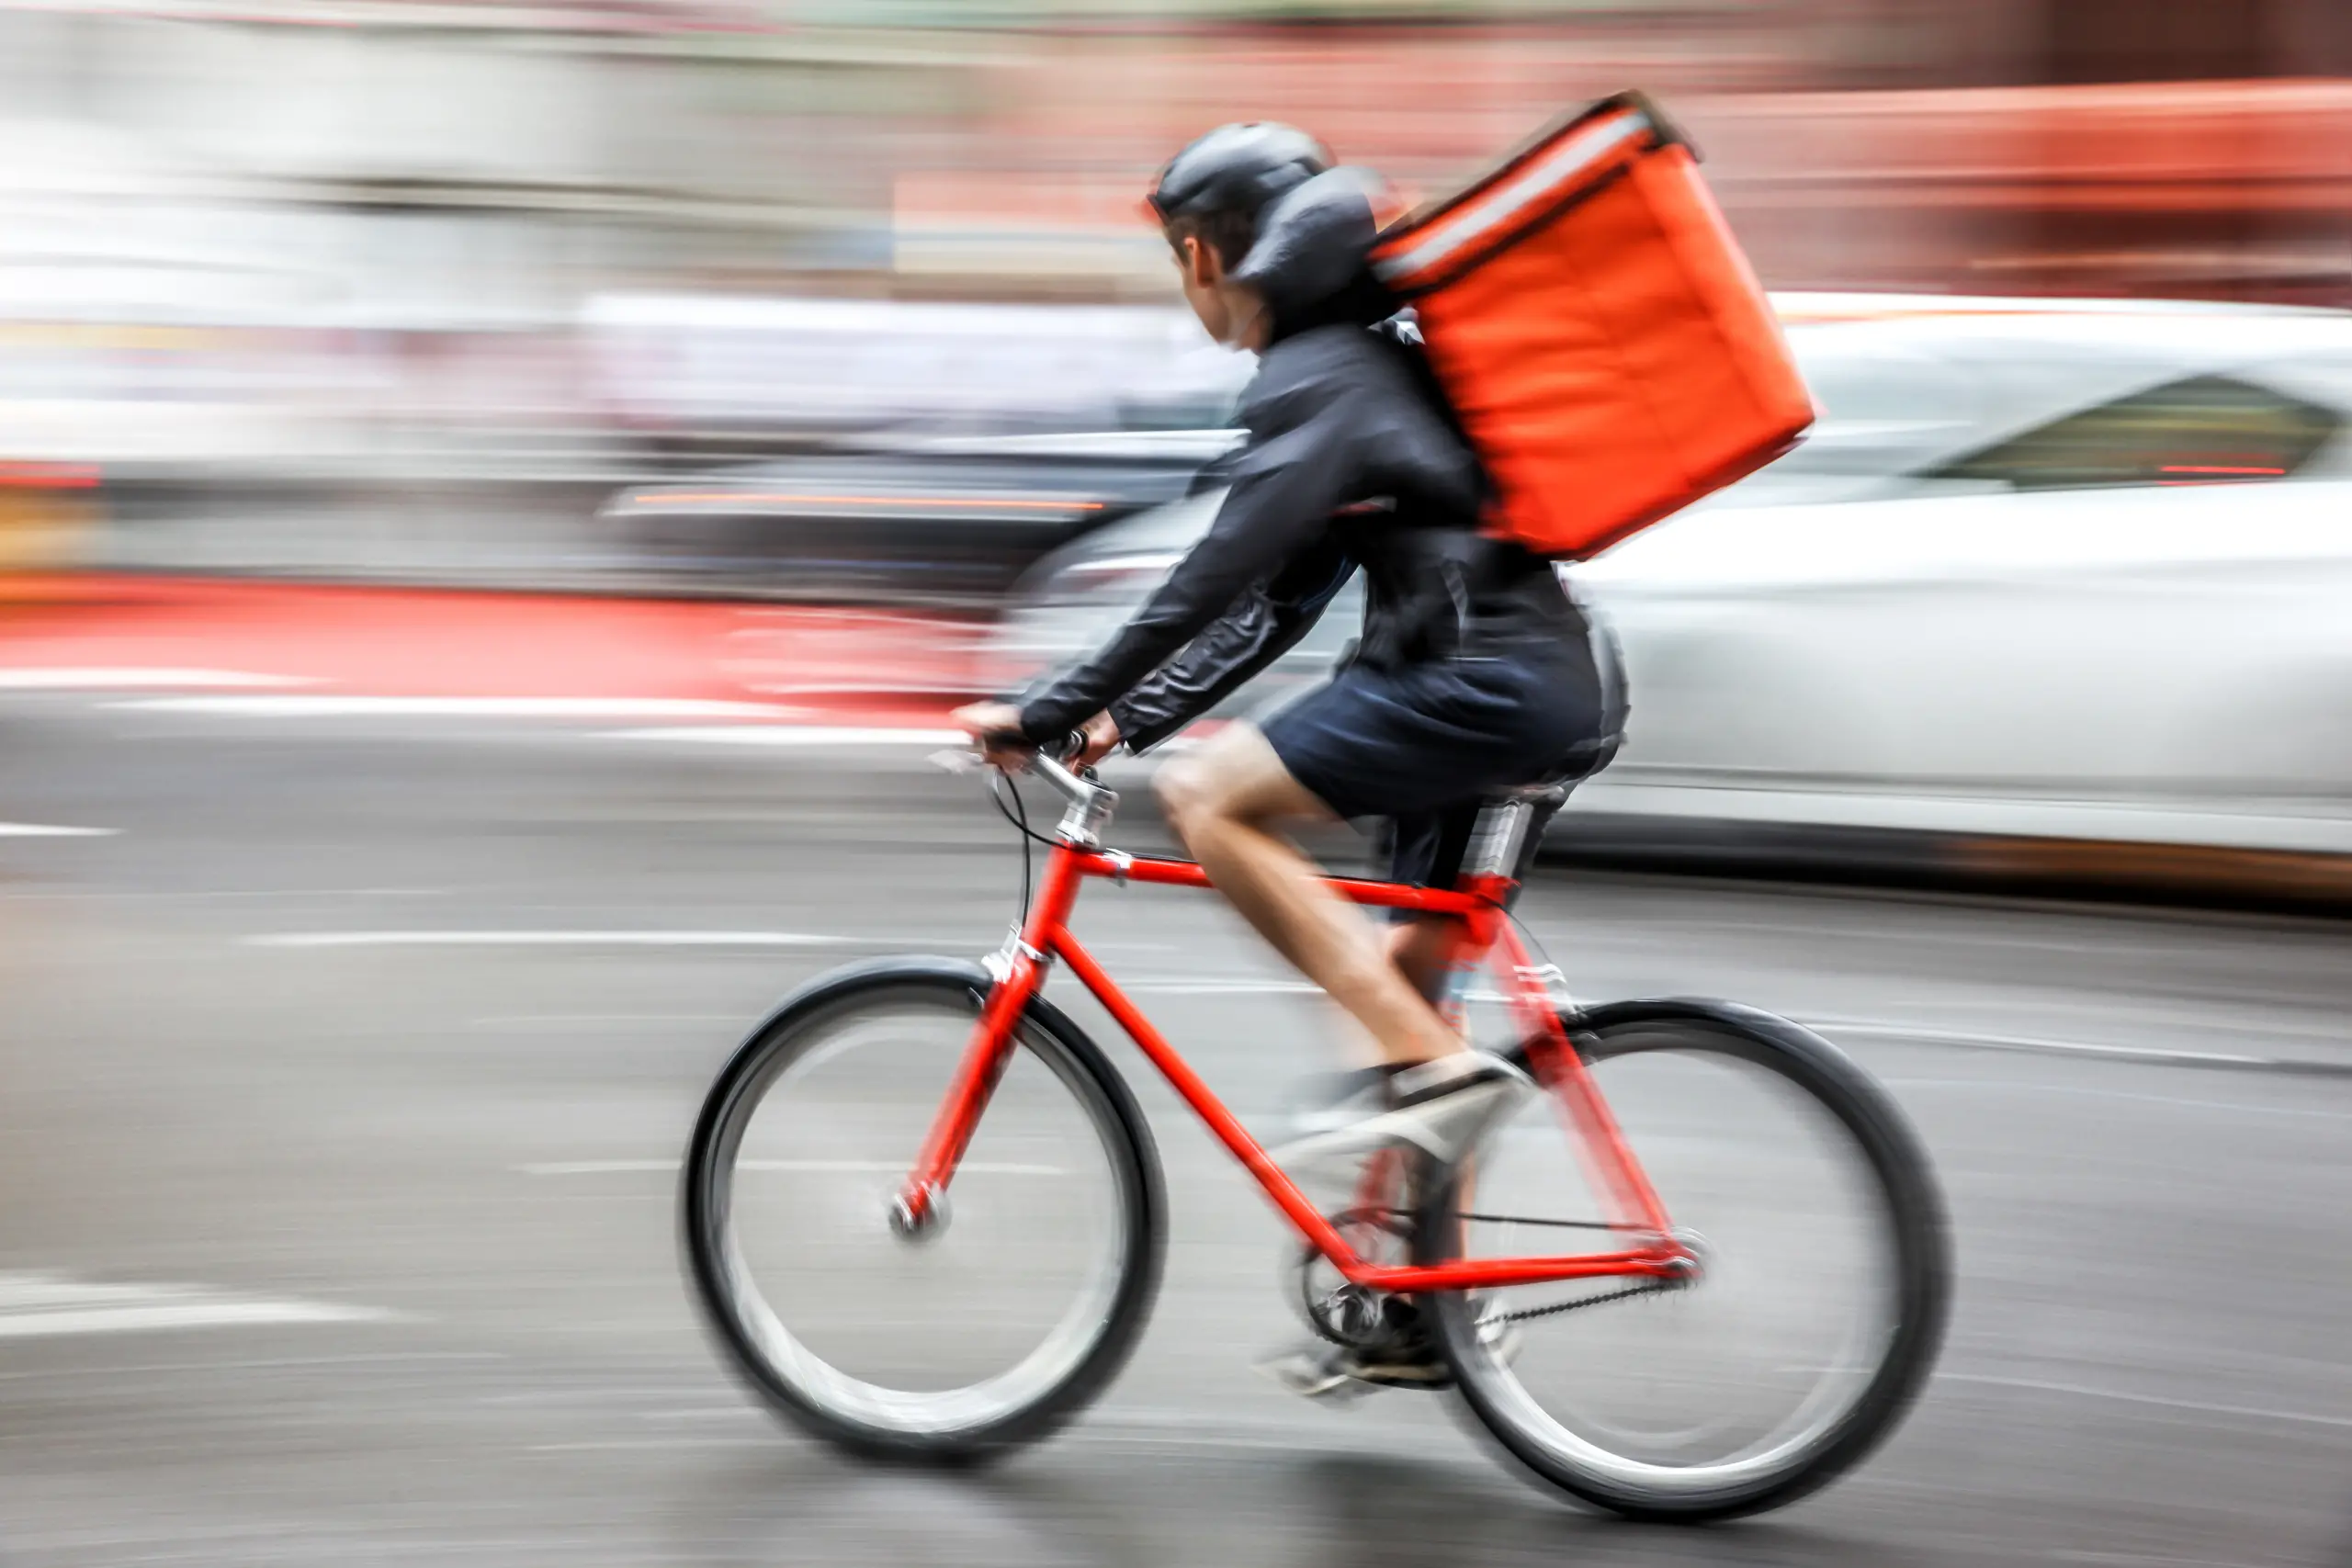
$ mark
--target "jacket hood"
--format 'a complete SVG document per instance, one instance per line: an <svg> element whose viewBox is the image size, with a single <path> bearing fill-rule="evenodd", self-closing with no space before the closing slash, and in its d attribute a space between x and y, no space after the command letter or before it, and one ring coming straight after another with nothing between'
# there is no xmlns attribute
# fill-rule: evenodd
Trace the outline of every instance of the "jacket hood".
<svg viewBox="0 0 2352 1568"><path fill-rule="evenodd" d="M1366 261L1379 231L1371 197L1377 181L1368 171L1342 166L1312 176L1267 205L1259 218L1257 238L1230 276L1261 294L1273 316L1277 338L1336 320L1369 324L1393 313L1396 307L1371 276Z"/></svg>

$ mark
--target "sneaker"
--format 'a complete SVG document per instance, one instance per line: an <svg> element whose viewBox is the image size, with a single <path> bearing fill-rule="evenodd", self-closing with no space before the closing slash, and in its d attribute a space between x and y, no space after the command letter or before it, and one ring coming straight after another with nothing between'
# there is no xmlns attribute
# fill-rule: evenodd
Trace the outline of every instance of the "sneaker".
<svg viewBox="0 0 2352 1568"><path fill-rule="evenodd" d="M1310 1167L1363 1156L1387 1145L1408 1143L1442 1164L1453 1163L1492 1126L1513 1111L1535 1087L1523 1072L1504 1059L1483 1052L1462 1052L1399 1069L1377 1073L1380 1101L1372 1101L1369 1081L1331 1114L1331 1124L1308 1132L1269 1152L1283 1166Z"/></svg>
<svg viewBox="0 0 2352 1568"><path fill-rule="evenodd" d="M1288 1139L1294 1141L1335 1131L1390 1107L1388 1086L1390 1079L1410 1065L1385 1064L1368 1067L1315 1075L1295 1081L1285 1092L1282 1119Z"/></svg>
<svg viewBox="0 0 2352 1568"><path fill-rule="evenodd" d="M1370 1348L1346 1347L1317 1337L1297 1348L1261 1362L1259 1369L1287 1388L1308 1398L1338 1402L1386 1387L1440 1391L1453 1384L1453 1371L1410 1301L1391 1301L1390 1312L1396 1332L1382 1345ZM1517 1360L1524 1343L1516 1322L1498 1307L1480 1314L1476 1334L1481 1347L1496 1363L1508 1368Z"/></svg>
<svg viewBox="0 0 2352 1568"><path fill-rule="evenodd" d="M1414 1333L1373 1348L1348 1347L1316 1338L1300 1348L1261 1363L1261 1369L1288 1390L1309 1398L1330 1401L1357 1397L1381 1387L1437 1391L1452 1386L1453 1371L1427 1336Z"/></svg>
<svg viewBox="0 0 2352 1568"><path fill-rule="evenodd" d="M1417 1324L1383 1346L1366 1348L1342 1346L1318 1338L1260 1363L1260 1370L1288 1389L1308 1398L1337 1403L1363 1395L1382 1387L1440 1391L1453 1386L1453 1372L1433 1341ZM1524 1344L1517 1323L1499 1312L1481 1316L1477 1332L1481 1347L1495 1363L1507 1368L1516 1362Z"/></svg>

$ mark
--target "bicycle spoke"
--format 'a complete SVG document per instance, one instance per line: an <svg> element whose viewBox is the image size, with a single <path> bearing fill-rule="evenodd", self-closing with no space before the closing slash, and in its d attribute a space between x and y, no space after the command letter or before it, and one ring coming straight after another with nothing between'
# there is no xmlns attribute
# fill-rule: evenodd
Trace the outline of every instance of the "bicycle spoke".
<svg viewBox="0 0 2352 1568"><path fill-rule="evenodd" d="M922 1229L894 1223L898 1200L975 1025L978 1001L971 985L932 981L869 990L780 1029L741 1058L713 1099L723 1114L697 1145L689 1206L702 1217L692 1235L707 1299L748 1372L792 1415L846 1442L953 1450L1074 1406L1130 1344L1155 1271L1156 1209L1129 1126L1095 1077L1061 1041L1025 1027L950 1187Z"/></svg>
<svg viewBox="0 0 2352 1568"><path fill-rule="evenodd" d="M1590 1047L1592 1076L1667 1209L1676 1239L1697 1258L1690 1279L1593 1279L1580 1294L1530 1285L1437 1300L1437 1315L1471 1404L1531 1466L1577 1493L1633 1511L1736 1511L1744 1500L1812 1483L1887 1425L1931 1349L1939 1298L1917 1299L1904 1253L1940 1236L1933 1216L1903 1213L1886 1182L1909 1174L1857 1140L1855 1118L1877 1110L1860 1074L1799 1080L1789 1058L1737 1032L1666 1024L1629 1027ZM1452 1238L1427 1258L1515 1258L1541 1249L1540 1235L1567 1230L1626 1234L1631 1227L1557 1214L1606 1202L1607 1172L1588 1168L1548 1102L1537 1100L1480 1145L1466 1190L1425 1218L1426 1234Z"/></svg>

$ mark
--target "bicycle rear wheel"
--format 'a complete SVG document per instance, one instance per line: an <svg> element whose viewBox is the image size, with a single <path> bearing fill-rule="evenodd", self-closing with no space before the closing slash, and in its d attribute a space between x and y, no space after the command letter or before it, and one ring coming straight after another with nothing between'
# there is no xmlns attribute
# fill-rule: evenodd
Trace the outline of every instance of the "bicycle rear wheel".
<svg viewBox="0 0 2352 1568"><path fill-rule="evenodd" d="M1585 1015L1573 1034L1602 1097L1702 1269L1694 1283L1646 1290L1643 1280L1617 1278L1434 1296L1429 1305L1469 1411L1531 1472L1584 1500L1638 1518L1716 1518L1780 1506L1822 1485L1863 1457L1893 1429L1932 1366L1949 1306L1949 1247L1942 1204L1917 1135L1882 1090L1830 1044L1789 1021L1724 1003L1620 1003ZM1550 1096L1536 1097L1432 1190L1416 1231L1424 1260L1611 1249L1621 1244L1590 1222L1607 1212Z"/></svg>
<svg viewBox="0 0 2352 1568"><path fill-rule="evenodd" d="M892 1209L971 1035L990 981L979 966L945 960L892 960L834 973L786 1002L734 1056L709 1094L685 1162L683 1229L693 1278L707 1316L740 1369L780 1413L831 1442L874 1456L969 1460L1043 1436L1080 1410L1119 1368L1140 1333L1159 1279L1163 1236L1161 1189L1148 1131L1131 1096L1094 1047L1058 1010L1035 1000L936 1223L911 1236L892 1225Z"/></svg>

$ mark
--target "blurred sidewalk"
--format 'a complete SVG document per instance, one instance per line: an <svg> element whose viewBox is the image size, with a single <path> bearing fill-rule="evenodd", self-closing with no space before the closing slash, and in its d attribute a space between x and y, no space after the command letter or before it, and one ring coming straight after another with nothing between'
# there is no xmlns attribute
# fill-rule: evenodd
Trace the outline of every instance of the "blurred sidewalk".
<svg viewBox="0 0 2352 1568"><path fill-rule="evenodd" d="M594 713L599 704L686 716L738 711L745 718L935 726L947 705L969 691L977 624L942 615L716 602L377 588L99 574L0 580L0 689L214 691L280 697L287 705L322 706L336 699L435 699L541 705L548 713Z"/></svg>

